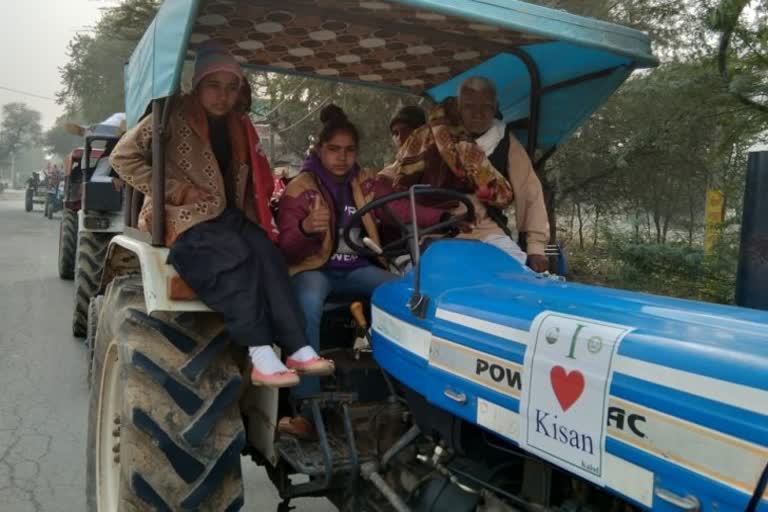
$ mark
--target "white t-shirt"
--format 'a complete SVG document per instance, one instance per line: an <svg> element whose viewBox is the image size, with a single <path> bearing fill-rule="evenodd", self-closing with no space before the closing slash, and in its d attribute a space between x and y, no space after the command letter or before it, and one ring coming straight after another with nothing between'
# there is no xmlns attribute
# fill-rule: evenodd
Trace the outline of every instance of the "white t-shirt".
<svg viewBox="0 0 768 512"><path fill-rule="evenodd" d="M111 178L110 174L111 168L110 163L108 157L102 157L98 161L94 172L92 176L91 180L95 182L111 182Z"/></svg>

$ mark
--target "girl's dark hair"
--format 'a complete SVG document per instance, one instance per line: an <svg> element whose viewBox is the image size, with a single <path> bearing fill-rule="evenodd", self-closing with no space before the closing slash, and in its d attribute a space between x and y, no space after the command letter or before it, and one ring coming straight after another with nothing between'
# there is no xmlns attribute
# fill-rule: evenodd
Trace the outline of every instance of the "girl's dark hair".
<svg viewBox="0 0 768 512"><path fill-rule="evenodd" d="M320 146L330 141L338 132L345 132L351 135L355 141L356 146L359 144L359 133L355 125L349 121L345 113L341 108L334 104L331 104L324 107L320 113L320 119L323 124L323 127L318 136L316 146Z"/></svg>

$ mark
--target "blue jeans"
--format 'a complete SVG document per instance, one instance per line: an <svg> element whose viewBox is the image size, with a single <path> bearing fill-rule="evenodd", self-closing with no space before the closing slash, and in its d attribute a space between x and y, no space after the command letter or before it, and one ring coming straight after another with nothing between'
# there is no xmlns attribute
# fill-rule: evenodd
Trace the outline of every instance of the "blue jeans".
<svg viewBox="0 0 768 512"><path fill-rule="evenodd" d="M350 270L330 270L324 269L302 272L292 277L292 283L306 320L306 336L309 343L318 353L320 349L320 328L325 302L330 295L354 298L369 298L377 286L397 278L397 276L381 268L372 265ZM319 377L302 377L300 384L290 389L293 400L304 398L321 392Z"/></svg>

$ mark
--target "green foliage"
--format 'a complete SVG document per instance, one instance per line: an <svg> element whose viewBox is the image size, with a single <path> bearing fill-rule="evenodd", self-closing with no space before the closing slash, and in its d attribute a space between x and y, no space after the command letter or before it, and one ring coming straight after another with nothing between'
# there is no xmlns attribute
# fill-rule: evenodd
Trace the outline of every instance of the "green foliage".
<svg viewBox="0 0 768 512"><path fill-rule="evenodd" d="M324 106L333 103L341 107L359 130L361 138L359 161L363 167L380 168L390 162L395 154L388 128L390 119L403 104L419 102L415 97L320 79L313 79L269 73L254 77L255 90L268 99L271 107L258 121L265 122L276 128L282 143L280 150L275 155L276 161L292 155L295 159L302 157L316 138L321 129L320 112Z"/></svg>
<svg viewBox="0 0 768 512"><path fill-rule="evenodd" d="M16 184L23 184L31 175L33 171L38 171L45 168L47 164L45 157L45 153L42 147L38 146L30 146L20 151L15 157L16 179Z"/></svg>
<svg viewBox="0 0 768 512"><path fill-rule="evenodd" d="M574 215L580 227L598 210L603 219L619 216L632 218L637 239L641 233L648 240L657 243L682 240L691 245L701 240L705 194L710 187L723 190L729 210L738 215L740 211L747 151L767 127L768 123L728 94L720 81L712 59L693 62L664 64L659 69L635 76L560 150L544 173L545 182L555 185L554 199L561 215L572 220L557 225L573 233ZM602 225L590 227L592 232L601 230Z"/></svg>
<svg viewBox="0 0 768 512"><path fill-rule="evenodd" d="M570 278L576 281L630 290L641 291L662 295L728 304L732 304L734 299L738 245L736 234L725 235L711 255L706 257L701 247L693 247L683 243L665 244L637 243L626 237L615 236L601 249L580 250L569 255Z"/></svg>
<svg viewBox="0 0 768 512"><path fill-rule="evenodd" d="M22 150L38 143L41 139L42 132L41 123L41 113L31 109L25 103L10 103L3 106L0 112L0 160L6 160L12 152L17 153Z"/></svg>
<svg viewBox="0 0 768 512"><path fill-rule="evenodd" d="M63 87L57 94L57 99L60 104L64 105L69 116L75 116L88 123L98 122L115 112L124 111L123 68L144 31L153 18L160 3L160 0L128 0L114 7L105 9L104 14L96 26L93 34L78 34L70 41L67 52L69 60L60 70Z"/></svg>
<svg viewBox="0 0 768 512"><path fill-rule="evenodd" d="M721 0L717 5L709 6L709 12L706 20L708 28L718 33L720 40L718 51L718 65L721 77L727 88L739 101L764 117L768 117L768 103L765 99L768 89L768 0Z"/></svg>
<svg viewBox="0 0 768 512"><path fill-rule="evenodd" d="M44 143L47 149L52 153L63 159L67 155L75 148L81 146L83 142L82 138L69 133L60 122L59 122L44 134Z"/></svg>

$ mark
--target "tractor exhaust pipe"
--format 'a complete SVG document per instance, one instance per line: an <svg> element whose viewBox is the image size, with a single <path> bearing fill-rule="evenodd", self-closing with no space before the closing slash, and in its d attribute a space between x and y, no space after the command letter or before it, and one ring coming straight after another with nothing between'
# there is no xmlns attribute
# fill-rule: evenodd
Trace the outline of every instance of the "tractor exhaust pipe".
<svg viewBox="0 0 768 512"><path fill-rule="evenodd" d="M360 467L360 471L365 479L372 483L387 500L397 512L411 512L411 509L405 503L381 476L376 469L378 469L375 462L367 462Z"/></svg>
<svg viewBox="0 0 768 512"><path fill-rule="evenodd" d="M768 201L764 201L768 194L768 150L749 152L748 165L745 187L738 268L736 286L736 305L768 311Z"/></svg>
<svg viewBox="0 0 768 512"><path fill-rule="evenodd" d="M363 478L371 482L387 500L394 509L398 512L411 512L411 510L403 500L398 495L386 482L378 472L378 468L376 462L366 462L361 467L361 473Z"/></svg>

